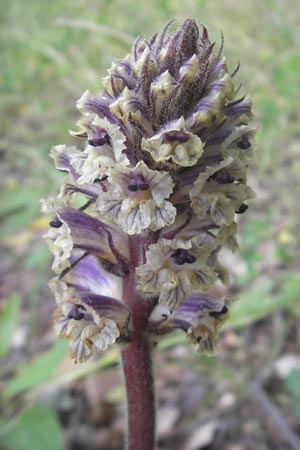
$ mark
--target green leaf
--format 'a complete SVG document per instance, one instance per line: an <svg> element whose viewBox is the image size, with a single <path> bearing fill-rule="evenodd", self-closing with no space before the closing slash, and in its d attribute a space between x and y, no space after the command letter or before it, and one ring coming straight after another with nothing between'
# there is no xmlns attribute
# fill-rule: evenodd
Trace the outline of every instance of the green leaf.
<svg viewBox="0 0 300 450"><path fill-rule="evenodd" d="M41 198L47 195L46 186L41 186L29 187L24 184L17 189L10 190L6 190L0 205L0 219L2 223L0 234L1 239L12 234L15 231L20 230L29 229L31 222L39 217L40 213L40 198Z"/></svg>
<svg viewBox="0 0 300 450"><path fill-rule="evenodd" d="M75 366L74 364L74 369L67 372L61 373L56 375L49 378L48 383L55 386L61 386L70 383L74 382L74 381L88 376L94 372L104 370L111 367L116 365L118 362L118 353L115 348L111 350L102 355L94 362L88 362ZM44 385L42 383L35 392L43 390ZM33 396L35 394L33 391Z"/></svg>
<svg viewBox="0 0 300 450"><path fill-rule="evenodd" d="M15 190L7 191L0 205L0 212L1 218L5 218L5 216L20 209L25 209L28 202L28 199L33 198L37 196L37 192L30 188L24 187Z"/></svg>
<svg viewBox="0 0 300 450"><path fill-rule="evenodd" d="M26 258L25 263L27 267L32 268L36 268L45 267L45 266L47 262L50 258L50 253L46 243L43 243L40 245L31 252Z"/></svg>
<svg viewBox="0 0 300 450"><path fill-rule="evenodd" d="M0 358L5 357L9 349L12 334L17 325L18 319L18 314L20 307L20 299L17 294L13 293L7 299L3 309L2 309L0 317Z"/></svg>
<svg viewBox="0 0 300 450"><path fill-rule="evenodd" d="M286 384L289 391L292 395L300 399L300 370L296 368L292 370L291 371L286 380Z"/></svg>
<svg viewBox="0 0 300 450"><path fill-rule="evenodd" d="M265 282L259 286L252 289L243 293L238 300L234 302L230 310L230 314L229 319L224 325L223 329L239 328L247 325L266 316L270 311L270 306L272 306L272 298L268 297L268 292L270 288L270 282Z"/></svg>
<svg viewBox="0 0 300 450"><path fill-rule="evenodd" d="M63 340L58 340L54 346L45 354L36 357L32 363L22 366L18 371L16 376L6 387L3 394L5 398L26 391L26 398L33 399L49 386L62 386L73 382L78 379L86 377L95 372L100 370L104 370L117 364L118 362L118 353L113 349L107 352L94 362L77 365L73 369L63 372L54 372L59 363L64 357L67 351L67 342Z"/></svg>
<svg viewBox="0 0 300 450"><path fill-rule="evenodd" d="M67 342L63 340L57 340L55 344L47 351L20 367L17 372L15 377L9 382L4 390L4 395L8 397L16 394L33 387L47 380L64 357L67 351Z"/></svg>
<svg viewBox="0 0 300 450"><path fill-rule="evenodd" d="M299 305L299 300L300 280L299 273L295 272L297 273L292 273L288 275L286 281L283 283L280 294L279 294L275 297L278 297L278 301L282 303L282 306L288 306L293 303L293 308L295 303L295 305Z"/></svg>
<svg viewBox="0 0 300 450"><path fill-rule="evenodd" d="M166 336L159 342L158 347L161 351L165 350L178 345L187 343L186 334L180 331L178 331Z"/></svg>
<svg viewBox="0 0 300 450"><path fill-rule="evenodd" d="M0 427L0 435L1 449L8 450L63 450L63 446L61 429L55 413L47 407L42 405L35 405L27 410L15 420L5 425L2 429Z"/></svg>
<svg viewBox="0 0 300 450"><path fill-rule="evenodd" d="M289 306L298 298L300 287L300 276L296 273L288 276L279 293L273 296L269 292L272 284L269 280L257 287L242 294L239 300L232 305L230 317L228 321L222 329L236 328L240 328L258 320L260 320L272 313L275 309L285 308Z"/></svg>
<svg viewBox="0 0 300 450"><path fill-rule="evenodd" d="M300 418L300 401L297 401L295 407L295 414L297 419L299 420Z"/></svg>

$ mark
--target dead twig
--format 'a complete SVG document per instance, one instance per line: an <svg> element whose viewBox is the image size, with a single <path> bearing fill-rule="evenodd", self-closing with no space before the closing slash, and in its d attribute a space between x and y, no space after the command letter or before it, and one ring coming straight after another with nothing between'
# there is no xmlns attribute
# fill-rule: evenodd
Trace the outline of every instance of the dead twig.
<svg viewBox="0 0 300 450"><path fill-rule="evenodd" d="M254 400L260 407L265 414L263 418L266 418L267 425L270 425L270 421L275 426L276 430L283 440L289 445L292 450L300 450L300 437L293 431L284 417L281 413L279 409L271 400L267 395L260 383L256 379L248 385Z"/></svg>

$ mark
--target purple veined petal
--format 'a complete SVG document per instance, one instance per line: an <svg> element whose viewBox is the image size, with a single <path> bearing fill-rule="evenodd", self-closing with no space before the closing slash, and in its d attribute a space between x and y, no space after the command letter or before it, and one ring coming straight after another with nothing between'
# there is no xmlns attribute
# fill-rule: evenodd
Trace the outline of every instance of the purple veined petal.
<svg viewBox="0 0 300 450"><path fill-rule="evenodd" d="M171 323L172 323L176 326L177 324L180 325L181 321L191 323L192 320L197 314L205 311L210 312L221 312L225 304L224 299L221 299L207 295L202 294L198 293L193 295L189 298L181 303L173 312L169 319Z"/></svg>
<svg viewBox="0 0 300 450"><path fill-rule="evenodd" d="M114 313L116 321L104 316L103 311L98 308L98 311L94 308L77 297L68 299L60 304L55 311L54 316L55 330L58 335L63 338L69 339L69 346L72 356L76 362L83 362L90 358L96 351L103 351L116 342L121 336L120 332L121 330L126 341L129 337L130 315L126 312L127 315L123 314L124 306ZM97 303L101 302L102 296L97 296L101 298Z"/></svg>
<svg viewBox="0 0 300 450"><path fill-rule="evenodd" d="M224 114L231 119L235 118L242 115L246 115L247 117L251 117L251 101L249 96L245 96L241 98L228 104L224 109Z"/></svg>
<svg viewBox="0 0 300 450"><path fill-rule="evenodd" d="M172 203L177 206L178 205L186 203L189 203L189 193L198 177L201 172L205 172L206 166L201 164L197 164L190 168L184 169L179 175L178 179L178 183L174 192L171 196ZM201 159L203 157L200 157L200 161Z"/></svg>
<svg viewBox="0 0 300 450"><path fill-rule="evenodd" d="M81 97L77 102L77 108L84 114L90 113L94 113L101 117L107 117L113 123L118 123L115 116L111 112L109 107L110 105L110 99L108 95L104 93L101 95L95 96L97 95L91 95L89 91L85 91Z"/></svg>
<svg viewBox="0 0 300 450"><path fill-rule="evenodd" d="M58 213L59 218L68 225L71 231L71 235L74 243L74 248L78 248L85 250L114 264L118 262L110 246L108 237L110 233L116 246L117 244L119 252L126 258L128 254L128 250L126 244L126 240L120 236L120 234L112 228L95 218L77 209L69 207L62 208L59 208Z"/></svg>
<svg viewBox="0 0 300 450"><path fill-rule="evenodd" d="M212 233L214 229L215 230L218 230L219 228L211 219L209 215L206 215L200 222L197 218L193 217L191 221L187 224L187 226L178 233L177 237L180 239L189 239L193 237L194 236L199 235L205 233Z"/></svg>
<svg viewBox="0 0 300 450"><path fill-rule="evenodd" d="M234 132L235 128L234 126L229 126L225 124L224 126L219 128L213 136L207 141L206 146L207 151L208 151L215 146L220 146L223 142L224 140L230 136L230 134Z"/></svg>
<svg viewBox="0 0 300 450"><path fill-rule="evenodd" d="M241 124L231 125L225 122L210 140L206 143L206 150L208 154L219 154L226 155L226 149L230 148L239 151L239 158L253 150L253 146L250 140L255 136L256 128L252 125L247 125Z"/></svg>
<svg viewBox="0 0 300 450"><path fill-rule="evenodd" d="M117 277L104 271L100 266L96 258L92 256L86 256L77 263L63 278L64 282L73 287L84 294L90 293L98 295L109 296L113 296L119 299L121 298L122 290L120 279Z"/></svg>
<svg viewBox="0 0 300 450"><path fill-rule="evenodd" d="M102 295L98 295L86 292L81 294L81 300L82 304L86 306L91 308L99 317L103 317L114 320L118 324L124 325L130 315L130 312L126 306L120 301L114 298Z"/></svg>
<svg viewBox="0 0 300 450"><path fill-rule="evenodd" d="M106 255L107 249L107 241L105 229L105 225L101 222L85 213L74 208L68 207L59 208L58 215L61 220L67 224L71 231L72 238L74 243L74 247L80 248L86 250L91 251L102 256Z"/></svg>
<svg viewBox="0 0 300 450"><path fill-rule="evenodd" d="M71 163L71 155L75 153L79 153L80 151L75 147L68 147L65 145L58 145L54 147L53 147L50 153L50 155L54 160L56 168L59 170L70 173L74 178L78 180L79 176Z"/></svg>
<svg viewBox="0 0 300 450"><path fill-rule="evenodd" d="M63 188L63 193L66 195L70 195L74 193L80 193L85 195L91 199L96 200L97 198L103 191L98 185L80 185L80 186L70 183L66 183Z"/></svg>
<svg viewBox="0 0 300 450"><path fill-rule="evenodd" d="M188 168L184 170L180 173L178 189L184 188L184 186L188 187L190 188L194 183L198 177L200 172L205 170L205 166L202 166L198 164L190 168Z"/></svg>
<svg viewBox="0 0 300 450"><path fill-rule="evenodd" d="M223 298L219 299L211 296L200 294L195 294L183 302L181 304L171 315L166 324L163 324L165 328L171 327L176 328L180 328L186 332L188 340L193 344L195 344L198 352L202 352L208 355L212 355L217 352L218 336L218 331L228 316L228 305L231 301Z"/></svg>
<svg viewBox="0 0 300 450"><path fill-rule="evenodd" d="M186 228L192 219L192 213L186 212L186 214L182 214L177 217L174 223L170 226L165 228L160 234L161 237L171 240L172 239L180 233L180 231L181 231Z"/></svg>

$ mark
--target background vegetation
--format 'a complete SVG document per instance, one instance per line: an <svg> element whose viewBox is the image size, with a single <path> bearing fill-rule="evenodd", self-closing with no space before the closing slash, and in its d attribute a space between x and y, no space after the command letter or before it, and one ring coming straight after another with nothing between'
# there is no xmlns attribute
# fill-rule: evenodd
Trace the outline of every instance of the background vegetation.
<svg viewBox="0 0 300 450"><path fill-rule="evenodd" d="M299 262L300 232L300 148L299 144L300 100L300 4L298 0L235 1L231 0L155 0L151 2L128 0L53 0L48 2L35 0L1 0L1 93L0 158L1 162L0 245L1 252L0 269L0 384L2 404L0 408L0 448L6 450L121 449L122 413L120 405L123 393L119 386L116 352L110 351L94 363L76 367L69 360L65 342L55 340L50 320L55 305L45 284L50 277L50 256L42 238L48 222L40 213L39 199L57 191L61 179L48 156L51 145L70 142L67 130L73 128L78 115L74 105L84 90L101 91L101 79L114 58L124 57L137 35L148 37L160 29L167 20L192 15L208 26L212 40L220 41L220 30L225 35L225 53L232 68L241 61L239 76L243 83L242 91L251 94L259 126L257 159L251 173L251 182L258 195L240 221L240 253L236 255L223 254L232 274L232 291L240 297L221 341L221 357L214 360L198 356L186 345L182 335L175 335L162 342L156 356L156 366L159 403L159 449L197 450L201 448L218 450L299 449L300 413L300 285Z"/></svg>

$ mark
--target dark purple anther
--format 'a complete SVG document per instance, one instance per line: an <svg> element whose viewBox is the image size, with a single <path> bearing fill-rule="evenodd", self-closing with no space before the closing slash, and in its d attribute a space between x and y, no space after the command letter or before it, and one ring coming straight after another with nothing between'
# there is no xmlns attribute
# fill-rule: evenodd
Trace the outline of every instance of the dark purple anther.
<svg viewBox="0 0 300 450"><path fill-rule="evenodd" d="M128 186L128 190L131 190L129 191L134 192L138 191L138 187L136 181L137 180L131 180Z"/></svg>
<svg viewBox="0 0 300 450"><path fill-rule="evenodd" d="M78 309L84 309L84 307L80 305L74 304L72 308L67 317L68 317L68 319L80 320L84 318L84 313Z"/></svg>
<svg viewBox="0 0 300 450"><path fill-rule="evenodd" d="M228 312L228 308L225 306L224 305L221 311L215 311L209 312L209 314L210 316L215 318L218 319L223 315L227 313Z"/></svg>
<svg viewBox="0 0 300 450"><path fill-rule="evenodd" d="M138 184L138 188L143 191L144 190L148 190L149 188L149 184L145 182L141 182L143 183Z"/></svg>
<svg viewBox="0 0 300 450"><path fill-rule="evenodd" d="M88 139L88 144L95 147L100 146L102 146L110 143L110 138L105 129L99 129L95 131L90 139Z"/></svg>
<svg viewBox="0 0 300 450"><path fill-rule="evenodd" d="M128 188L131 192L135 192L138 191L138 186L136 185L129 185Z"/></svg>
<svg viewBox="0 0 300 450"><path fill-rule="evenodd" d="M211 179L212 178L219 184L227 184L232 183L236 180L235 179L231 174L230 176L229 172L224 169L221 169L213 175L212 175Z"/></svg>
<svg viewBox="0 0 300 450"><path fill-rule="evenodd" d="M149 185L146 181L143 175L141 174L137 174L135 178L136 182L137 185L139 190L145 190L149 189Z"/></svg>
<svg viewBox="0 0 300 450"><path fill-rule="evenodd" d="M54 216L54 217L49 223L50 226L54 228L59 228L64 224L59 220L58 216Z"/></svg>
<svg viewBox="0 0 300 450"><path fill-rule="evenodd" d="M189 137L189 135L185 132L184 131L172 130L173 131L166 132L164 135L164 142L171 143L176 142L180 143L184 143L188 141Z"/></svg>
<svg viewBox="0 0 300 450"><path fill-rule="evenodd" d="M187 250L183 249L177 249L171 256L176 264L181 265L185 264L186 263L191 264L195 262L196 261L196 257L188 252Z"/></svg>
<svg viewBox="0 0 300 450"><path fill-rule="evenodd" d="M251 145L250 141L249 140L247 135L243 135L245 136L242 136L241 140L237 142L237 146L241 149L248 149Z"/></svg>
<svg viewBox="0 0 300 450"><path fill-rule="evenodd" d="M248 209L248 205L247 205L243 203L238 209L238 210L235 211L236 214L242 214Z"/></svg>
<svg viewBox="0 0 300 450"><path fill-rule="evenodd" d="M131 179L129 185L128 184L128 188L131 192L135 192L139 190L143 191L149 189L149 184L146 182L144 177L140 174L139 174L134 177L136 178Z"/></svg>

